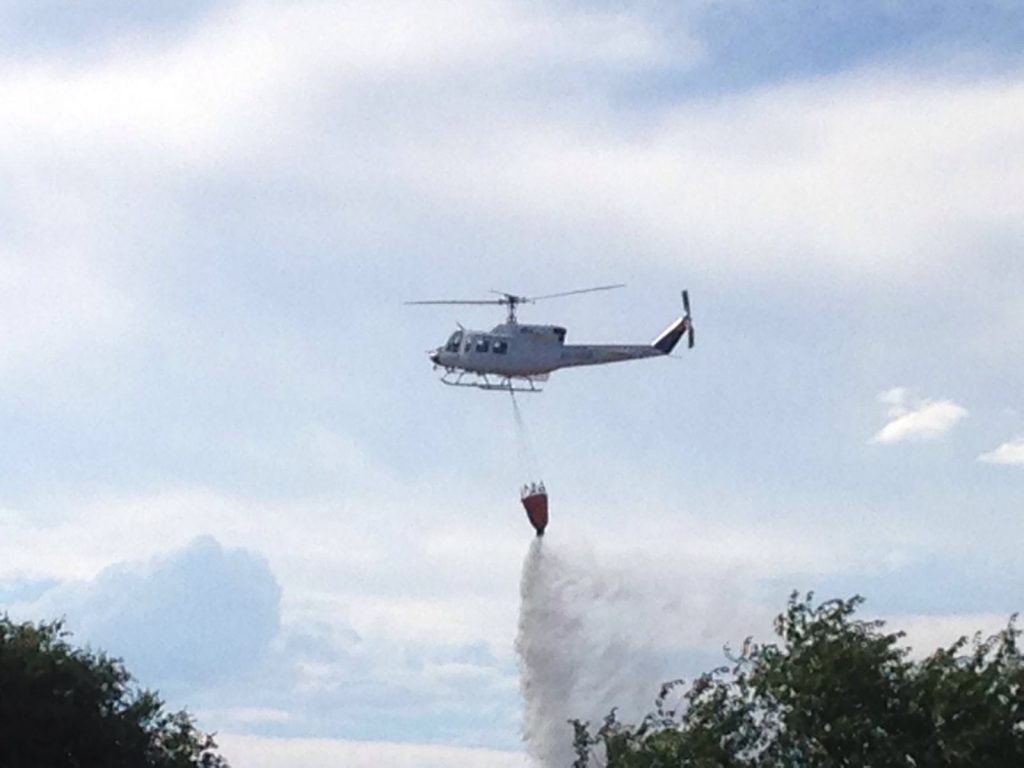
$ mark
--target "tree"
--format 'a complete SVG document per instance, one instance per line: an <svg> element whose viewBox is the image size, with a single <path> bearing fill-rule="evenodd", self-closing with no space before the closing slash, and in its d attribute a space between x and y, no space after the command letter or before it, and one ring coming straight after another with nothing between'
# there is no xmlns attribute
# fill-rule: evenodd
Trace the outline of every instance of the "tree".
<svg viewBox="0 0 1024 768"><path fill-rule="evenodd" d="M614 768L712 768L831 768L850 767L895 768L1024 765L1024 664L1014 615L1004 630L986 639L966 637L920 661L911 660L901 632L886 632L884 622L858 620L854 615L863 598L815 603L811 594L801 597L796 592L774 624L778 642L758 646L747 640L738 656L725 651L731 663L695 678L689 685L678 679L662 686L654 711L638 724L621 723L613 711L594 733L588 723L575 722L576 768L587 768L593 761ZM678 706L668 706L670 696L678 700Z"/></svg>
<svg viewBox="0 0 1024 768"><path fill-rule="evenodd" d="M69 646L62 622L15 624L5 615L0 616L0 767L15 768L228 768L225 760L215 753L216 745L211 736L196 729L194 721L186 711L167 713L156 693L138 688L120 660L86 649Z"/></svg>

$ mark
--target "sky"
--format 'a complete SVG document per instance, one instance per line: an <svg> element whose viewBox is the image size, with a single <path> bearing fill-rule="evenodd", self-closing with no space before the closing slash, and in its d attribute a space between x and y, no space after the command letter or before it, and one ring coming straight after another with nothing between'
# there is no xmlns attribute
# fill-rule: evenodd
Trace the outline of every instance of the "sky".
<svg viewBox="0 0 1024 768"><path fill-rule="evenodd" d="M196 713L236 765L524 765L517 651L521 575L532 535L517 498L523 476L508 396L441 386L426 357L457 325L486 329L502 319L497 307L406 307L405 300L485 297L491 289L536 295L623 282L626 289L521 307L520 321L565 325L571 342L646 343L680 312L679 290L690 290L698 345L671 358L560 372L521 405L552 506L546 545L601 588L578 597L579 630L604 639L655 697L658 682L717 664L723 644L766 636L792 589L834 598L863 594L866 611L905 629L917 652L1002 623L1024 603L1020 500L1024 477L1024 10L1011 0L578 2L533 0L330 2L10 2L0 8L0 440L0 607L21 620L65 617L75 639L120 655L142 683ZM602 649L581 644L581 666Z"/></svg>

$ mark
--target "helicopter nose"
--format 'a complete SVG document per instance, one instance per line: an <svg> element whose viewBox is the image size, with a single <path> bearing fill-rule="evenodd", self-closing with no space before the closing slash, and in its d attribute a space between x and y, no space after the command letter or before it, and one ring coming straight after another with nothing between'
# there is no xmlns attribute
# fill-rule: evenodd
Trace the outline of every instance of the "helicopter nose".
<svg viewBox="0 0 1024 768"><path fill-rule="evenodd" d="M440 365L440 351L435 351L428 357L434 365Z"/></svg>

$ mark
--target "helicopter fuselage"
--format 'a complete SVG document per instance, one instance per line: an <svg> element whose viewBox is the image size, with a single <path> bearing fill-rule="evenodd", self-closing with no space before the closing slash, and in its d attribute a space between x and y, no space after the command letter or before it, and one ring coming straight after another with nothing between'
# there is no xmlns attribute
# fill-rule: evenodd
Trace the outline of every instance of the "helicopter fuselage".
<svg viewBox="0 0 1024 768"><path fill-rule="evenodd" d="M616 345L565 345L566 329L558 326L507 323L496 326L489 332L459 329L451 335L445 345L436 349L430 356L431 361L449 371L457 370L478 374L492 374L502 377L521 378L542 377L560 368L601 364L666 355L686 330L688 319L679 318L651 344Z"/></svg>

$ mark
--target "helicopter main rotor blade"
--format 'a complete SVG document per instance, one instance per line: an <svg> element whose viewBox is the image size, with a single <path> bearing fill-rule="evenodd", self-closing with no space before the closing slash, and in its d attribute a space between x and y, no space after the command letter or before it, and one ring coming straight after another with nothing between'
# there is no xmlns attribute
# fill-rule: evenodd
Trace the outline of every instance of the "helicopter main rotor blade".
<svg viewBox="0 0 1024 768"><path fill-rule="evenodd" d="M533 301L553 298L573 295L592 292L603 291L625 287L625 284L616 284L612 285L602 286L557 293L531 297L526 300Z"/></svg>
<svg viewBox="0 0 1024 768"><path fill-rule="evenodd" d="M403 303L406 305L494 305L507 303L503 301L495 299L487 299L485 300L435 300L407 301Z"/></svg>

